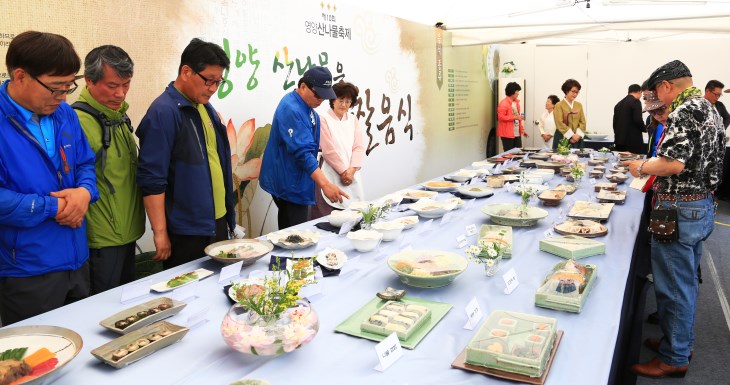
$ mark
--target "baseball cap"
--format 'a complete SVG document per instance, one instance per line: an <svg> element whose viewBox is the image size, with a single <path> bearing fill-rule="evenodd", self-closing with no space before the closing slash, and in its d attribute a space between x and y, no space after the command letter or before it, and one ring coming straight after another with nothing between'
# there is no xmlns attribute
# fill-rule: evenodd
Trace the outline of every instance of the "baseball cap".
<svg viewBox="0 0 730 385"><path fill-rule="evenodd" d="M645 112L652 111L665 106L665 103L658 99L655 93L650 91L646 93L644 107L642 111Z"/></svg>
<svg viewBox="0 0 730 385"><path fill-rule="evenodd" d="M337 97L332 88L332 76L330 71L326 67L318 66L313 66L305 72L302 78L303 81L312 86L318 97L325 99L336 99Z"/></svg>
<svg viewBox="0 0 730 385"><path fill-rule="evenodd" d="M685 64L678 60L674 60L656 69L650 76L648 80L648 90L654 91L657 85L663 81L667 81L684 77L691 77L692 75L689 69Z"/></svg>

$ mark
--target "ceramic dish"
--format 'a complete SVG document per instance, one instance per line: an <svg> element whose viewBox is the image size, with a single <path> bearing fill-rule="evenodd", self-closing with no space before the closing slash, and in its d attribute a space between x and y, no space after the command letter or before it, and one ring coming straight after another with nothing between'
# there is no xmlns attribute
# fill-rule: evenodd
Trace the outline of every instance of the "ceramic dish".
<svg viewBox="0 0 730 385"><path fill-rule="evenodd" d="M239 302L239 298L241 295L245 295L245 291L247 291L251 294L255 294L261 292L265 290L264 285L264 279L261 277L254 278L245 278L233 283L228 290L228 296L231 300L235 302ZM234 287L235 284L239 284L242 285L240 290L244 292L237 292Z"/></svg>
<svg viewBox="0 0 730 385"><path fill-rule="evenodd" d="M42 349L46 349L54 356L57 362L51 369L22 383L36 385L51 383L61 375L62 368L77 356L83 346L83 340L79 334L69 329L55 326L45 326L36 325L32 326L6 327L0 330L0 353L12 349L27 348L22 358L26 358L37 353L41 355ZM37 365L49 365L47 360Z"/></svg>
<svg viewBox="0 0 730 385"><path fill-rule="evenodd" d="M382 241L392 241L398 238L405 227L405 225L397 221L389 221L387 222L376 222L371 225L372 230L380 232L383 236Z"/></svg>
<svg viewBox="0 0 730 385"><path fill-rule="evenodd" d="M482 160L484 161L480 161L472 162L471 166L473 167L480 168L487 168L487 169L491 168L495 166L495 163L491 162L487 160Z"/></svg>
<svg viewBox="0 0 730 385"><path fill-rule="evenodd" d="M384 196L378 199L373 202L375 205L382 206L388 205L392 207L398 205L403 199L403 195L399 193L392 193Z"/></svg>
<svg viewBox="0 0 730 385"><path fill-rule="evenodd" d="M118 369L120 369L170 345L182 339L189 330L188 328L180 326L164 321L148 326L117 338L91 351L91 354L101 361ZM127 352L120 358L117 356L121 351ZM129 349L130 345L134 345L138 347L133 350ZM142 344L136 344L143 340L148 342ZM161 338L155 337L151 337L155 335Z"/></svg>
<svg viewBox="0 0 730 385"><path fill-rule="evenodd" d="M505 176L501 175L491 175L486 177L488 187L493 188L502 188L504 185L506 180Z"/></svg>
<svg viewBox="0 0 730 385"><path fill-rule="evenodd" d="M594 159L588 160L587 164L590 166L596 166L605 164L608 160L607 158L595 158L595 153L594 155Z"/></svg>
<svg viewBox="0 0 730 385"><path fill-rule="evenodd" d="M126 334L158 321L172 316L180 312L188 304L166 297L160 297L129 308L110 316L99 322L100 326L119 334Z"/></svg>
<svg viewBox="0 0 730 385"><path fill-rule="evenodd" d="M351 242L353 246L357 251L362 252L369 252L375 249L380 243L383 237L383 234L377 231L373 230L360 230L356 231L347 233L347 237Z"/></svg>
<svg viewBox="0 0 730 385"><path fill-rule="evenodd" d="M316 259L319 265L331 270L337 270L342 268L348 259L347 255L343 252L339 250L330 248L326 248L318 253Z"/></svg>
<svg viewBox="0 0 730 385"><path fill-rule="evenodd" d="M549 169L534 169L526 172L525 173L526 177L535 176L539 177L542 179L542 183L546 183L551 180L554 176L555 174L555 170Z"/></svg>
<svg viewBox="0 0 730 385"><path fill-rule="evenodd" d="M459 172L446 176L445 178L452 181L457 182L465 182L477 176L478 173L476 171L468 170L460 170Z"/></svg>
<svg viewBox="0 0 730 385"><path fill-rule="evenodd" d="M417 190L409 189L411 190L403 190L403 197L407 199L416 200L427 198L433 198L438 196L438 192L431 191Z"/></svg>
<svg viewBox="0 0 730 385"><path fill-rule="evenodd" d="M215 260L224 264L231 264L243 261L242 266L249 266L255 263L255 261L261 258L273 250L273 245L268 241L253 239L232 239L214 243L207 246L204 250L205 254Z"/></svg>
<svg viewBox="0 0 730 385"><path fill-rule="evenodd" d="M594 187L595 192L599 192L602 190L615 191L617 188L617 184L612 182L599 182L601 183L596 183Z"/></svg>
<svg viewBox="0 0 730 385"><path fill-rule="evenodd" d="M394 220L395 221L402 223L404 226L404 230L410 229L414 227L415 225L419 223L419 217L417 216L404 216L406 217L401 217Z"/></svg>
<svg viewBox="0 0 730 385"><path fill-rule="evenodd" d="M200 268L187 273L172 277L167 280L159 282L149 287L154 291L159 292L165 292L170 291L189 284L193 282L201 280L213 274L213 272L209 270ZM193 273L198 277L196 278L191 278L180 284L172 287L167 284L171 283L174 279Z"/></svg>
<svg viewBox="0 0 730 385"><path fill-rule="evenodd" d="M344 223L353 222L358 222L362 219L362 215L360 212L352 210L333 210L327 217L329 224L335 227L341 227Z"/></svg>
<svg viewBox="0 0 730 385"><path fill-rule="evenodd" d="M267 239L277 246L287 249L303 249L315 245L318 241L320 237L320 233L316 231L306 230L287 229L267 234Z"/></svg>
<svg viewBox="0 0 730 385"><path fill-rule="evenodd" d="M499 224L510 226L534 226L539 220L548 216L548 212L540 208L528 205L526 213L522 213L520 204L501 203L488 205L481 208L482 213L489 215L492 222Z"/></svg>
<svg viewBox="0 0 730 385"><path fill-rule="evenodd" d="M548 186L540 184L533 184L525 183L527 184L518 183L514 185L514 192L520 194L525 190L528 189L534 192L539 194L548 189Z"/></svg>
<svg viewBox="0 0 730 385"><path fill-rule="evenodd" d="M503 168L502 171L503 174L519 174L524 171L526 170L526 168L520 167L509 167L507 168Z"/></svg>
<svg viewBox="0 0 730 385"><path fill-rule="evenodd" d="M543 161L537 163L537 168L540 169L551 169L557 171L561 168L565 166L565 163L561 162Z"/></svg>
<svg viewBox="0 0 730 385"><path fill-rule="evenodd" d="M612 191L602 190L598 192L596 197L599 202L606 203L611 203L622 204L625 202L627 195L627 191Z"/></svg>
<svg viewBox="0 0 730 385"><path fill-rule="evenodd" d="M613 203L600 203L581 201L577 201L573 206L567 216L574 218L599 220L600 221L607 220L611 212L614 205Z"/></svg>
<svg viewBox="0 0 730 385"><path fill-rule="evenodd" d="M463 272L466 268L468 263L466 258L458 254L436 250L412 250L395 254L389 257L388 261L388 265L399 277L402 282L407 285L424 288L432 288L445 286L453 282L455 278Z"/></svg>
<svg viewBox="0 0 730 385"><path fill-rule="evenodd" d="M566 196L567 192L563 190L546 190L537 197L542 201L545 206L555 206L559 205L563 198Z"/></svg>
<svg viewBox="0 0 730 385"><path fill-rule="evenodd" d="M538 147L525 147L521 148L522 151L530 153L533 153L541 151L542 149Z"/></svg>
<svg viewBox="0 0 730 385"><path fill-rule="evenodd" d="M467 186L458 187L457 191L461 194L468 197L477 198L482 198L494 195L494 190L491 188L484 185L469 185Z"/></svg>
<svg viewBox="0 0 730 385"><path fill-rule="evenodd" d="M610 175L605 178L609 180L610 181L619 184L623 184L628 178L628 176L622 173L615 173L617 174Z"/></svg>
<svg viewBox="0 0 730 385"><path fill-rule="evenodd" d="M573 194L576 191L577 187L573 184L559 184L553 189L558 190L564 190L569 195Z"/></svg>
<svg viewBox="0 0 730 385"><path fill-rule="evenodd" d="M442 217L447 212L452 210L456 207L457 203L453 201L436 201L429 199L422 199L417 202L410 205L409 208L417 213L421 217L431 219Z"/></svg>
<svg viewBox="0 0 730 385"><path fill-rule="evenodd" d="M608 138L608 135L606 134L585 134L585 137L591 140L604 140Z"/></svg>
<svg viewBox="0 0 730 385"><path fill-rule="evenodd" d="M619 166L609 169L608 171L613 174L624 174L629 170L625 167Z"/></svg>
<svg viewBox="0 0 730 385"><path fill-rule="evenodd" d="M597 222L589 220L583 220L569 219L554 226L556 233L564 235L575 235L588 238L606 235L608 231L607 227Z"/></svg>
<svg viewBox="0 0 730 385"><path fill-rule="evenodd" d="M456 204L455 209L460 209L466 203L461 198L456 197L452 198L445 199L441 202L445 202L454 203Z"/></svg>
<svg viewBox="0 0 730 385"><path fill-rule="evenodd" d="M440 192L451 191L456 189L461 184L452 182L444 181L429 181L431 182L426 182L421 185L428 190Z"/></svg>
<svg viewBox="0 0 730 385"><path fill-rule="evenodd" d="M531 159L536 160L540 160L545 161L549 159L554 154L552 153L546 152L544 153L538 153L532 154L528 157Z"/></svg>
<svg viewBox="0 0 730 385"><path fill-rule="evenodd" d="M367 210L367 209L369 205L373 205L373 202L367 201L349 201L347 205L347 209L353 211L364 210L362 211Z"/></svg>
<svg viewBox="0 0 730 385"><path fill-rule="evenodd" d="M601 178L604 176L604 172L599 170L593 170L589 172L589 177L597 179Z"/></svg>

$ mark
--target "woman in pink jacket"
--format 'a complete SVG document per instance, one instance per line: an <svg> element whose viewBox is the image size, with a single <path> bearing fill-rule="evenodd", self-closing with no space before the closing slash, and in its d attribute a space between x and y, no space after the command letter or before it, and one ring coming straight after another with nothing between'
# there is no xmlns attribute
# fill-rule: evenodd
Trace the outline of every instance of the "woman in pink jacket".
<svg viewBox="0 0 730 385"><path fill-rule="evenodd" d="M519 84L515 82L511 82L506 85L505 90L506 97L499 103L497 110L498 121L497 128L497 136L501 138L504 152L513 148L518 148L522 147L521 136L529 137L524 130L523 122L525 118L521 113L520 102L518 98L521 88Z"/></svg>

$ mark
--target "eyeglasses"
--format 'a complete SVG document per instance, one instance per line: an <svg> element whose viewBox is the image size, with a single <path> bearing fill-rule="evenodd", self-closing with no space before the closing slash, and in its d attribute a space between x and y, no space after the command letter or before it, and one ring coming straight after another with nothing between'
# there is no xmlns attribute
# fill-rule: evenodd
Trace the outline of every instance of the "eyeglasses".
<svg viewBox="0 0 730 385"><path fill-rule="evenodd" d="M656 115L660 115L664 113L665 112L667 108L665 105L654 110L648 111L648 113L652 116Z"/></svg>
<svg viewBox="0 0 730 385"><path fill-rule="evenodd" d="M205 86L209 87L215 85L216 88L220 86L220 84L224 82L225 80L226 79L217 80L209 79L197 72L195 72L200 78L204 80L204 82Z"/></svg>
<svg viewBox="0 0 730 385"><path fill-rule="evenodd" d="M350 105L352 104L352 100L348 98L338 98L334 101L337 103L348 105Z"/></svg>
<svg viewBox="0 0 730 385"><path fill-rule="evenodd" d="M716 93L712 92L713 95L719 99L722 95L722 93Z"/></svg>
<svg viewBox="0 0 730 385"><path fill-rule="evenodd" d="M313 94L316 99L323 99L323 98L319 96L312 86L306 83L305 83L307 87L311 90Z"/></svg>
<svg viewBox="0 0 730 385"><path fill-rule="evenodd" d="M33 77L36 81L46 89L51 92L52 96L55 97L62 97L65 95L71 94L77 90L78 86L77 84L74 80L73 85L73 87L69 86L71 88L65 89L55 89L48 86L35 77Z"/></svg>

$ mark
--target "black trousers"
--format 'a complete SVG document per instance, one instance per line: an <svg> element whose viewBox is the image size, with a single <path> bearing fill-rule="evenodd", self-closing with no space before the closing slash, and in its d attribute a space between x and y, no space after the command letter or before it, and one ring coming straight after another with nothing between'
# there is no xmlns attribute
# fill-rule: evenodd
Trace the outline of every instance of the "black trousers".
<svg viewBox="0 0 730 385"><path fill-rule="evenodd" d="M134 280L135 268L135 242L123 245L106 247L95 249L89 249L90 274L92 295L111 289Z"/></svg>
<svg viewBox="0 0 730 385"><path fill-rule="evenodd" d="M214 236L204 236L186 235L170 233L169 237L171 244L171 255L167 260L163 261L163 265L164 269L169 269L203 257L205 255L204 251L205 247L215 242L229 239L229 235L228 226L225 215L215 221L216 232Z"/></svg>
<svg viewBox="0 0 730 385"><path fill-rule="evenodd" d="M278 227L280 230L306 222L309 220L309 212L310 206L297 204L272 196L273 199L278 208Z"/></svg>
<svg viewBox="0 0 730 385"><path fill-rule="evenodd" d="M76 301L88 297L90 288L89 277L89 261L76 270L59 271L36 276L19 278L7 277L0 280L0 300L2 304L0 308L0 316L3 326L18 322Z"/></svg>
<svg viewBox="0 0 730 385"><path fill-rule="evenodd" d="M513 148L520 148L522 147L522 143L521 138L519 135L518 137L510 138L501 137L504 152L505 151L507 151Z"/></svg>

